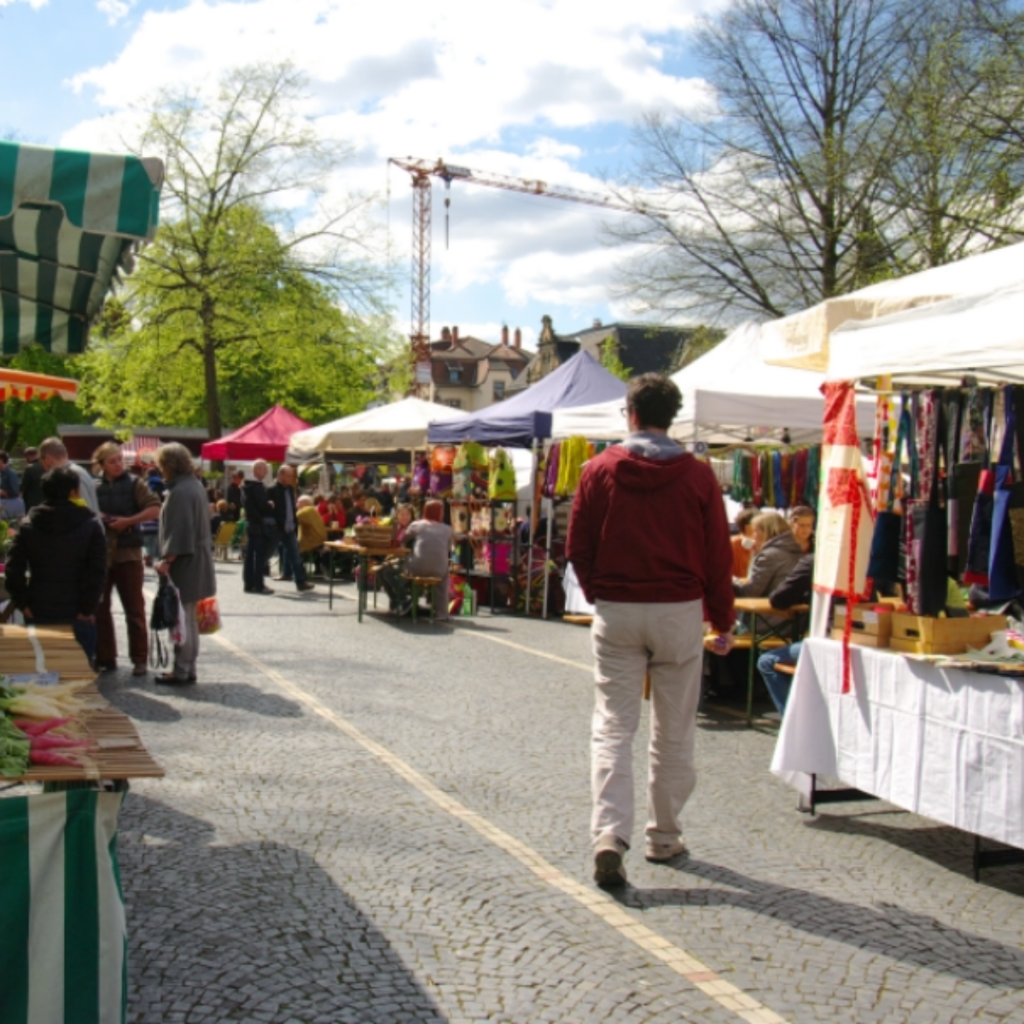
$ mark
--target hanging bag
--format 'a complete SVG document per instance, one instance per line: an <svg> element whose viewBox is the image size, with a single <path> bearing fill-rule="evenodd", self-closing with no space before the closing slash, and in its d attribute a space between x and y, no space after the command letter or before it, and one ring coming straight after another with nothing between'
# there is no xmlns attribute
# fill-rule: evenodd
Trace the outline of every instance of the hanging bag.
<svg viewBox="0 0 1024 1024"><path fill-rule="evenodd" d="M877 585L892 586L900 577L900 545L903 522L902 510L895 511L897 496L902 494L902 449L910 429L910 414L904 399L897 435L886 508L877 512L867 574Z"/></svg>
<svg viewBox="0 0 1024 1024"><path fill-rule="evenodd" d="M995 472L989 559L989 598L994 601L1009 601L1020 595L1021 589L1018 581L1010 514L1011 500L1014 496L1014 455L1016 432L1013 389L1008 387L1004 390L1005 404L1005 427L1000 448L999 459Z"/></svg>
<svg viewBox="0 0 1024 1024"><path fill-rule="evenodd" d="M154 641L150 646L150 666L156 670L169 667L171 645L182 638L180 622L181 612L180 594L168 575L162 575L160 579L150 618L150 630ZM167 632L167 637L161 640L162 632Z"/></svg>

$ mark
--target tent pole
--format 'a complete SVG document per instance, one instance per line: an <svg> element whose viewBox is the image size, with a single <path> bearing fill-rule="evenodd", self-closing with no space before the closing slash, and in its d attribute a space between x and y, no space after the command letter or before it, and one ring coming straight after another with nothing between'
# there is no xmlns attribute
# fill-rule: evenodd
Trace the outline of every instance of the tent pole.
<svg viewBox="0 0 1024 1024"><path fill-rule="evenodd" d="M525 615L529 618L530 612L532 585L532 570L534 566L534 537L539 512L537 499L537 481L539 461L538 451L540 443L539 439L535 438L531 450L532 457L530 479L531 498L526 517L528 525L527 548L527 569L525 581L524 608ZM547 560L544 564L546 587L546 572Z"/></svg>
<svg viewBox="0 0 1024 1024"><path fill-rule="evenodd" d="M553 538L553 522L555 514L555 498L547 499L548 511L546 532L544 578L542 616L544 620L548 618L550 570Z"/></svg>

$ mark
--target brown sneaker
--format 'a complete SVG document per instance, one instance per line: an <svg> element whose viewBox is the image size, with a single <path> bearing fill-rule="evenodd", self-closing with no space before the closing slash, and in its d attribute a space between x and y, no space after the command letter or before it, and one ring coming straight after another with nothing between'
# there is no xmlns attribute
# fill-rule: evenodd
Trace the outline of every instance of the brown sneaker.
<svg viewBox="0 0 1024 1024"><path fill-rule="evenodd" d="M628 849L628 843L611 834L606 834L600 838L595 849L595 859L594 880L599 887L606 889L624 887L627 883L627 879L625 869L623 865L623 855Z"/></svg>

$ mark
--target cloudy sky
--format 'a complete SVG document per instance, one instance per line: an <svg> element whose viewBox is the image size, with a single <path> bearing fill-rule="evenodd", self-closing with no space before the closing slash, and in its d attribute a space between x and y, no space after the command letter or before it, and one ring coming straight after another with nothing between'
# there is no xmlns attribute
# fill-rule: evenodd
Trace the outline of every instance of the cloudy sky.
<svg viewBox="0 0 1024 1024"><path fill-rule="evenodd" d="M355 155L339 176L339 187L376 192L402 274L391 297L402 331L409 329L408 254L412 231L409 176L386 164L389 156L449 159L463 166L595 191L628 178L632 168L631 126L645 110L698 104L706 95L687 52L687 34L697 16L721 0L647 0L629 5L561 0L517 0L504 4L467 0L375 0L0 0L0 133L41 144L110 149L131 120L130 109L158 87L209 83L227 68L252 61L289 58L310 77L312 111L322 131L350 143ZM601 320L633 319L625 304L611 301L607 285L621 253L603 243L602 223L618 215L594 208L455 183L452 189L450 249L444 250L443 186L434 187L435 224L431 320L435 337L444 323L495 341L502 323L521 327L531 342L545 312L564 333Z"/></svg>

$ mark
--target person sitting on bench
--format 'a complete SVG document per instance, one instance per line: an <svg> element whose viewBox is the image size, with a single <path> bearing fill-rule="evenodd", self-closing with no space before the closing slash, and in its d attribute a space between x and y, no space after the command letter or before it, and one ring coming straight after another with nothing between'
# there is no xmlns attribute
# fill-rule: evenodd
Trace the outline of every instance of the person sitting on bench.
<svg viewBox="0 0 1024 1024"><path fill-rule="evenodd" d="M757 664L770 696L780 715L784 715L792 682L792 674L779 670L780 665L793 666L797 663L802 645L802 640L798 640L785 647L763 653L758 660ZM813 578L813 563L814 557L813 548L803 555L783 581L769 596L770 605L775 609L786 610L794 606L810 602Z"/></svg>
<svg viewBox="0 0 1024 1024"><path fill-rule="evenodd" d="M423 510L423 518L408 524L402 542L411 549L401 566L392 561L377 568L377 578L390 597L392 610L402 616L411 612L412 602L407 577L435 578L441 581L434 587L433 600L436 620L448 619L449 560L453 536L451 527L443 522L444 505L440 500L426 501Z"/></svg>

